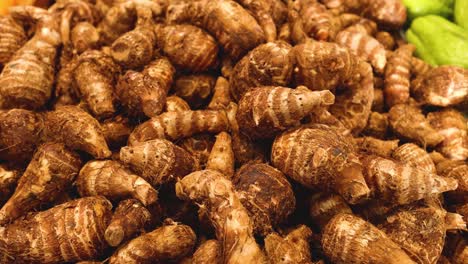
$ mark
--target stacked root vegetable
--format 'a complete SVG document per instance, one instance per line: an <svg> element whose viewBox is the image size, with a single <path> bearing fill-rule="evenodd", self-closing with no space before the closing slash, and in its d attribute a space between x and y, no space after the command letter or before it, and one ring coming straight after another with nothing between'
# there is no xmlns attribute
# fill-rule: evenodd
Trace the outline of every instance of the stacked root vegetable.
<svg viewBox="0 0 468 264"><path fill-rule="evenodd" d="M413 56L414 46L405 43L397 33L406 21L406 12L400 0L197 0L59 0L47 10L29 6L13 7L8 15L0 18L0 192L0 263L230 263L468 263L468 242L465 231L468 214L468 147L467 124L462 112L467 107L468 70L452 66L433 67Z"/></svg>

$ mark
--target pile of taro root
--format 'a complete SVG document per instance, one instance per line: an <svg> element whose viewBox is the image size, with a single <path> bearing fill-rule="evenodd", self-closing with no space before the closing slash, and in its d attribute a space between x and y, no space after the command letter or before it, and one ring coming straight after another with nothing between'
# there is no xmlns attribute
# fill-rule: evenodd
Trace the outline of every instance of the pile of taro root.
<svg viewBox="0 0 468 264"><path fill-rule="evenodd" d="M415 47L406 43L399 33L406 21L406 10L399 0L59 0L47 9L30 6L13 6L8 16L0 17L0 219L0 263L204 263L211 264L400 263L468 263L468 241L466 225L468 214L468 147L467 124L462 112L468 108L468 70L453 66L434 67L415 57Z"/></svg>

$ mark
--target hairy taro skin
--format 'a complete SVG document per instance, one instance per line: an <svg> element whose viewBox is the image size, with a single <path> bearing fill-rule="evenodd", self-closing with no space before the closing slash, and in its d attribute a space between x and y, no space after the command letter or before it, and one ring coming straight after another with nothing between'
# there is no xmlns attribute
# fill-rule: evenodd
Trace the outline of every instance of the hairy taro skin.
<svg viewBox="0 0 468 264"><path fill-rule="evenodd" d="M136 263L142 264L174 262L181 259L185 256L192 252L196 241L196 236L194 232L189 226L180 224L172 224L163 226L153 231L140 236L132 240L117 250L109 259L109 263L113 264Z"/></svg>
<svg viewBox="0 0 468 264"><path fill-rule="evenodd" d="M232 97L237 101L248 91L257 87L266 86L287 86L292 78L293 66L292 46L286 42L280 41L276 41L259 45L242 58L234 67L229 82Z"/></svg>
<svg viewBox="0 0 468 264"><path fill-rule="evenodd" d="M9 110L0 110L0 159L23 165L30 160L36 148L40 141L42 132L44 127L43 115L28 110L18 109L13 109Z"/></svg>
<svg viewBox="0 0 468 264"><path fill-rule="evenodd" d="M185 150L169 141L162 139L155 139L149 141L138 143L131 146L123 147L120 151L120 160L134 171L140 175L154 186L158 186L165 183L169 182L184 176L197 169L198 167L198 161Z"/></svg>
<svg viewBox="0 0 468 264"><path fill-rule="evenodd" d="M213 239L206 241L200 245L194 253L192 258L191 261L192 264L203 264L208 263L217 264L221 264L221 260L222 254L221 249L221 245L217 240Z"/></svg>
<svg viewBox="0 0 468 264"><path fill-rule="evenodd" d="M218 45L214 38L206 32L198 27L187 24L177 25L162 25L158 24L154 28L158 45L173 63L178 68L194 72L202 72L210 69L216 64L218 55Z"/></svg>
<svg viewBox="0 0 468 264"><path fill-rule="evenodd" d="M272 232L280 224L284 222L287 218L295 209L296 200L291 185L282 172L264 163L254 164L250 163L242 166L236 173L233 180L234 186L241 202L248 212L254 223L254 233L265 236Z"/></svg>
<svg viewBox="0 0 468 264"><path fill-rule="evenodd" d="M358 217L351 214L339 214L334 217L325 227L322 234L321 244L325 255L329 257L333 263L343 264L346 263L362 263L366 264L375 263L387 264L408 263L416 263L394 242L384 233L370 223Z"/></svg>
<svg viewBox="0 0 468 264"><path fill-rule="evenodd" d="M21 48L27 40L27 37L25 32L21 25L16 22L15 20L8 16L2 16L0 19L0 64L4 65L10 60L17 50Z"/></svg>
<svg viewBox="0 0 468 264"><path fill-rule="evenodd" d="M112 205L109 201L102 197L97 196L77 199L54 207L48 210L37 213L5 227L0 227L0 246L3 250L0 256L9 262L22 263L54 263L75 262L83 260L94 259L99 258L108 246L104 239L104 232L111 217L112 211L111 212ZM24 239L29 236L32 239Z"/></svg>
<svg viewBox="0 0 468 264"><path fill-rule="evenodd" d="M172 23L190 22L199 26L207 31L214 36L224 51L234 60L238 60L249 51L265 41L265 34L253 16L239 4L231 0L204 0L180 4L170 5L167 10L167 22Z"/></svg>
<svg viewBox="0 0 468 264"><path fill-rule="evenodd" d="M318 187L336 191L344 197L344 199L353 204L369 196L370 191L362 174L362 166L358 158L354 145L344 136L338 134L336 130L324 125L316 125L311 127L294 129L285 132L276 138L273 144L271 154L272 165L296 181L309 188L316 188Z"/></svg>
<svg viewBox="0 0 468 264"><path fill-rule="evenodd" d="M55 143L47 143L38 147L31 161L23 174L19 180L14 193L0 210L0 225L8 223L12 221L34 209L38 209L40 205L56 201L62 195L71 188L73 182L82 164L80 157L75 153L67 149L63 144Z"/></svg>
<svg viewBox="0 0 468 264"><path fill-rule="evenodd" d="M313 234L310 228L304 225L300 225L287 234L286 236L282 237L275 233L269 234L265 239L265 250L270 263L275 264L302 264L311 263L311 255L309 243Z"/></svg>

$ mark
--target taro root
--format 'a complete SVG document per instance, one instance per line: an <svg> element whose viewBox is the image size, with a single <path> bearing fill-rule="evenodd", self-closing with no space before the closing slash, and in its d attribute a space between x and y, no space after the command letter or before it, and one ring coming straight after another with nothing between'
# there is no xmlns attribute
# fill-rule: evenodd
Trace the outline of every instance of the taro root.
<svg viewBox="0 0 468 264"><path fill-rule="evenodd" d="M295 210L295 198L294 193L290 184L282 172L264 163L254 164L250 163L241 167L237 172L233 180L234 186L241 202L247 210L254 223L254 233L265 236L272 232L280 224L286 221L288 216Z"/></svg>

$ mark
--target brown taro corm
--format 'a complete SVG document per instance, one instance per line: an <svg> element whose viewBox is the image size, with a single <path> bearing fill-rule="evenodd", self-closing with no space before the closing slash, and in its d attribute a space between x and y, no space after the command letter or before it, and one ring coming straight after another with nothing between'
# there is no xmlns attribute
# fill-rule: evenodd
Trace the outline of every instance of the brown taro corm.
<svg viewBox="0 0 468 264"><path fill-rule="evenodd" d="M346 202L340 195L332 193L326 193L322 192L314 194L310 199L309 210L309 215L316 226L321 230L322 230L329 221L336 215L341 213L345 213L352 214L352 210Z"/></svg>
<svg viewBox="0 0 468 264"><path fill-rule="evenodd" d="M10 60L17 50L21 48L27 40L26 34L22 26L9 16L2 16L0 19L0 64L5 65Z"/></svg>
<svg viewBox="0 0 468 264"><path fill-rule="evenodd" d="M215 37L219 44L230 57L234 60L238 60L249 51L265 41L265 34L253 16L239 4L232 0L203 0L193 2L170 5L167 11L167 21L170 23L178 23L187 22L197 24Z"/></svg>
<svg viewBox="0 0 468 264"><path fill-rule="evenodd" d="M416 106L407 104L397 104L390 109L388 116L389 123L391 128L396 135L403 139L412 141L424 147L427 146L435 146L442 142L444 138L429 122L423 114L421 109Z"/></svg>
<svg viewBox="0 0 468 264"><path fill-rule="evenodd" d="M105 238L109 245L115 247L142 232L151 219L151 214L141 203L134 199L122 200L117 207L111 220L105 232Z"/></svg>
<svg viewBox="0 0 468 264"><path fill-rule="evenodd" d="M242 205L236 193L230 180L226 179L224 175L216 171L208 170L194 172L186 176L176 184L176 193L179 198L184 200L188 200L198 204L206 210L209 219L215 230L216 237L219 241L223 241L222 246L222 263L265 263L265 258L264 254L253 236L253 222L249 216L247 211Z"/></svg>
<svg viewBox="0 0 468 264"><path fill-rule="evenodd" d="M400 146L393 151L392 156L395 159L401 161L418 168L425 170L430 173L435 174L437 173L435 165L433 161L427 152L423 149L415 144L411 143L407 143Z"/></svg>
<svg viewBox="0 0 468 264"><path fill-rule="evenodd" d="M212 75L208 74L191 74L189 75L184 75L180 76L175 80L174 84L174 88L175 94L185 100L193 109L197 109L202 107L208 102L214 88L216 82L216 78Z"/></svg>
<svg viewBox="0 0 468 264"><path fill-rule="evenodd" d="M121 148L120 153L120 160L127 166L140 175L154 186L158 186L177 179L186 175L194 171L198 168L198 162L195 158L182 148L169 141L162 139L156 139L139 143Z"/></svg>
<svg viewBox="0 0 468 264"><path fill-rule="evenodd" d="M468 101L468 70L457 66L441 66L429 70L424 74L418 76L412 84L412 92L417 100L428 105L444 107L452 106Z"/></svg>
<svg viewBox="0 0 468 264"><path fill-rule="evenodd" d="M114 86L117 74L120 72L120 68L111 57L100 51L94 50L88 50L79 56L72 74L73 84L77 92L88 106L89 109L92 114L99 119L107 118L113 115L116 111L115 105L116 103L114 92Z"/></svg>
<svg viewBox="0 0 468 264"><path fill-rule="evenodd" d="M166 25L158 24L154 26L156 38L156 43L174 64L177 68L194 72L202 72L208 70L217 64L218 53L218 45L215 39L205 31L195 26L187 24L177 25Z"/></svg>
<svg viewBox="0 0 468 264"><path fill-rule="evenodd" d="M206 169L216 170L224 174L229 179L233 177L235 168L235 161L234 154L232 148L232 139L230 135L226 132L221 132L216 136L216 140L212 147L212 149L207 161L206 165Z"/></svg>
<svg viewBox="0 0 468 264"><path fill-rule="evenodd" d="M401 249L399 245L394 242L382 231L368 222L358 217L351 214L339 214L332 218L323 230L321 242L324 253L330 258L333 263L364 263L368 264L373 263L389 264L406 263L416 263ZM335 250L340 247L343 250Z"/></svg>
<svg viewBox="0 0 468 264"><path fill-rule="evenodd" d="M369 196L371 191L367 185L362 172L363 167L358 157L356 147L346 137L338 134L336 130L324 125L316 125L311 127L294 129L286 132L277 137L273 144L271 154L271 160L273 165L289 177L303 185L309 188L320 188L337 191L348 202L352 204L358 203Z"/></svg>
<svg viewBox="0 0 468 264"><path fill-rule="evenodd" d="M22 46L4 66L0 76L0 108L4 109L14 108L41 109L51 97L54 80L55 62L61 41L59 29L59 20L54 16L47 14L44 9L28 6L25 7L16 7L11 10L12 15L29 15L31 19L37 22L34 36Z"/></svg>
<svg viewBox="0 0 468 264"><path fill-rule="evenodd" d="M196 111L166 112L147 121L142 123L136 127L129 137L129 144L130 146L150 140L157 139L177 140L185 137L189 137L195 134L204 132L213 133L217 133L229 130L229 124L226 112L222 110L218 111L212 110L198 110Z"/></svg>
<svg viewBox="0 0 468 264"><path fill-rule="evenodd" d="M79 107L75 106L58 106L55 111L45 112L44 123L44 129L42 132L44 141L52 141L64 143L69 149L84 151L99 159L110 157L112 154L108 147L101 127L98 121Z"/></svg>
<svg viewBox="0 0 468 264"><path fill-rule="evenodd" d="M283 237L275 233L269 234L265 239L265 247L266 253L270 263L275 264L280 264L311 263L311 252L309 244L312 236L312 232L310 228L304 225L301 225L293 230Z"/></svg>
<svg viewBox="0 0 468 264"><path fill-rule="evenodd" d="M196 236L194 232L189 226L175 223L160 227L155 230L142 235L128 242L128 243L116 250L109 260L109 264L139 263L143 264L158 263L164 263L173 262L181 259L192 252L196 242Z"/></svg>
<svg viewBox="0 0 468 264"><path fill-rule="evenodd" d="M2 250L0 257L8 263L54 263L75 262L83 260L96 259L103 255L104 251L108 246L104 239L104 232L111 218L112 210L112 205L109 201L102 197L97 196L78 199L59 205L47 210L32 215L24 219L21 219L7 226L0 227L0 246ZM23 239L28 236L32 239ZM49 239L41 239L45 237Z"/></svg>
<svg viewBox="0 0 468 264"><path fill-rule="evenodd" d="M397 104L402 104L407 103L410 97L411 57L416 47L411 44L407 44L398 48L390 57L388 61L388 64L385 70L385 87L384 91L385 95L385 101L387 106L391 107Z"/></svg>
<svg viewBox="0 0 468 264"><path fill-rule="evenodd" d="M30 161L33 154L41 139L41 132L43 131L44 125L43 115L32 111L20 109L13 109L9 110L0 110L0 159L23 165Z"/></svg>
<svg viewBox="0 0 468 264"><path fill-rule="evenodd" d="M53 202L70 189L77 174L82 164L79 156L75 153L67 149L63 144L55 143L47 143L40 146L35 153L24 173L19 180L14 193L0 210L0 225L8 223L29 212L40 207L40 205Z"/></svg>
<svg viewBox="0 0 468 264"><path fill-rule="evenodd" d="M253 139L264 138L273 138L281 132L291 127L297 126L303 118L318 108L328 106L334 103L335 96L329 91L312 91L303 86L293 89L285 87L263 86L265 87L258 87L246 93L240 100L236 118L239 125L244 133Z"/></svg>
<svg viewBox="0 0 468 264"><path fill-rule="evenodd" d="M234 187L242 204L247 210L254 223L254 232L259 235L265 236L272 232L280 224L284 223L288 217L295 209L296 201L293 190L285 175L275 168L264 163L254 164L256 163L249 163L242 166L236 173L233 179Z"/></svg>
<svg viewBox="0 0 468 264"><path fill-rule="evenodd" d="M191 261L192 264L203 264L208 263L217 264L221 264L221 259L222 255L221 250L221 245L217 240L213 239L204 242L198 247L194 253L192 258Z"/></svg>
<svg viewBox="0 0 468 264"><path fill-rule="evenodd" d="M155 204L158 199L158 192L145 180L141 177L133 173L117 161L107 160L93 160L95 161L90 161L83 166L77 177L75 184L79 193L83 197L100 195L104 196L110 200L116 201L128 198L133 198L139 200L143 205L148 206Z"/></svg>
<svg viewBox="0 0 468 264"><path fill-rule="evenodd" d="M292 46L286 42L280 41L277 41L259 45L242 58L234 67L229 82L231 94L236 101L239 101L246 92L257 87L266 86L287 86L291 80L293 68Z"/></svg>

